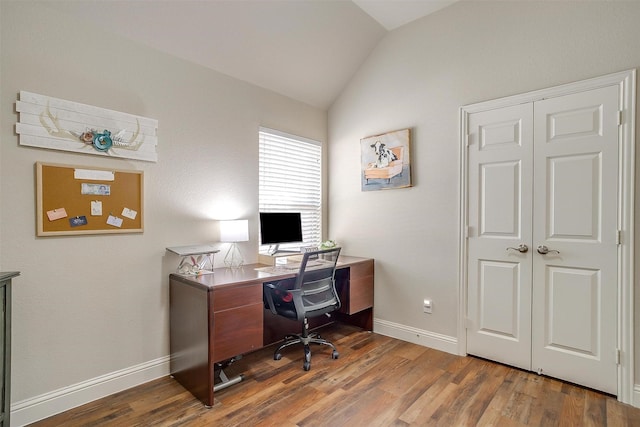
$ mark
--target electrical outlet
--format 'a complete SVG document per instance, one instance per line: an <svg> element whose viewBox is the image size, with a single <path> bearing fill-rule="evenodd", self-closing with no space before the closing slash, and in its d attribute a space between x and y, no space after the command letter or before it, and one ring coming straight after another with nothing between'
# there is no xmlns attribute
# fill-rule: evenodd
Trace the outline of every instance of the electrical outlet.
<svg viewBox="0 0 640 427"><path fill-rule="evenodd" d="M423 304L423 309L424 313L432 314L432 301L429 299L424 299Z"/></svg>

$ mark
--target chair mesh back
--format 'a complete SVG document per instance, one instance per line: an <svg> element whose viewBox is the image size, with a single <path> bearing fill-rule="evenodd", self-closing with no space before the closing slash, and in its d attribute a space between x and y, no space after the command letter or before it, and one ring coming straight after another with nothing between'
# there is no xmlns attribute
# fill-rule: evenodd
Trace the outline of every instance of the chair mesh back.
<svg viewBox="0 0 640 427"><path fill-rule="evenodd" d="M320 251L304 254L296 284L296 288L301 290L304 311L309 315L313 315L314 312L325 313L339 308L340 302L335 287L334 277L336 265L340 250L340 248L330 250Z"/></svg>
<svg viewBox="0 0 640 427"><path fill-rule="evenodd" d="M306 311L320 310L338 303L337 297L335 294L334 289L333 274L331 277L313 281L305 282L302 288L302 299Z"/></svg>

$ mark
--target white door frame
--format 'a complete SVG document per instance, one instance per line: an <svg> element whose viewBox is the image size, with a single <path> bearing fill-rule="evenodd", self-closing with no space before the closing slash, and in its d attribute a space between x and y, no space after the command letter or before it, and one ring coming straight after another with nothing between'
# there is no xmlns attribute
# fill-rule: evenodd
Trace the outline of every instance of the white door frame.
<svg viewBox="0 0 640 427"><path fill-rule="evenodd" d="M464 106L460 108L460 158L459 219L460 223L459 248L458 354L467 355L466 328L467 299L468 225L468 116L473 113L575 93L607 86L617 85L620 91L619 162L618 218L618 228L620 232L620 244L618 248L618 291L617 314L617 338L620 361L618 368L618 387L617 397L619 401L640 407L640 398L634 400L634 256L635 153L635 140L636 70L633 69L591 79L512 96Z"/></svg>

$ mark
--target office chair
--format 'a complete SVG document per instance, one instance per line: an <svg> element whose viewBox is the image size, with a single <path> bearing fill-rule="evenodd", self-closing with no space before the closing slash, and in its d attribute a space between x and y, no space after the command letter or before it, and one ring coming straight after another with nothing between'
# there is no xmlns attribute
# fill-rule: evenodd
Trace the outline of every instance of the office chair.
<svg viewBox="0 0 640 427"><path fill-rule="evenodd" d="M274 351L274 360L281 360L281 352L284 348L296 344L302 344L304 348L304 358L303 367L305 371L310 370L311 362L310 344L326 345L332 348L332 359L337 359L339 354L335 346L330 342L322 338L316 333L309 333L308 318L326 315L340 308L340 301L335 288L335 272L340 248L335 248L304 253L297 276L293 279L287 279L276 282L268 282L264 284L264 294L265 304L273 314L302 322L302 333L298 335L287 335L283 343Z"/></svg>

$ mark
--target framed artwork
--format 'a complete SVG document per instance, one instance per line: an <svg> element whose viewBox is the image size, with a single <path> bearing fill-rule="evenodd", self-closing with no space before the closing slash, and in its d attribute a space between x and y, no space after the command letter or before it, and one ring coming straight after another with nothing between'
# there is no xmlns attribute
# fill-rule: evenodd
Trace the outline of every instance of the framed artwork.
<svg viewBox="0 0 640 427"><path fill-rule="evenodd" d="M96 155L157 162L157 135L158 121L153 119L33 93L21 90L20 99L16 103L16 110L19 114L19 121L16 125L20 145L41 148L68 151Z"/></svg>
<svg viewBox="0 0 640 427"><path fill-rule="evenodd" d="M393 189L411 187L410 138L410 129L402 129L378 135L371 136L361 139L361 191L371 191L387 189Z"/></svg>

